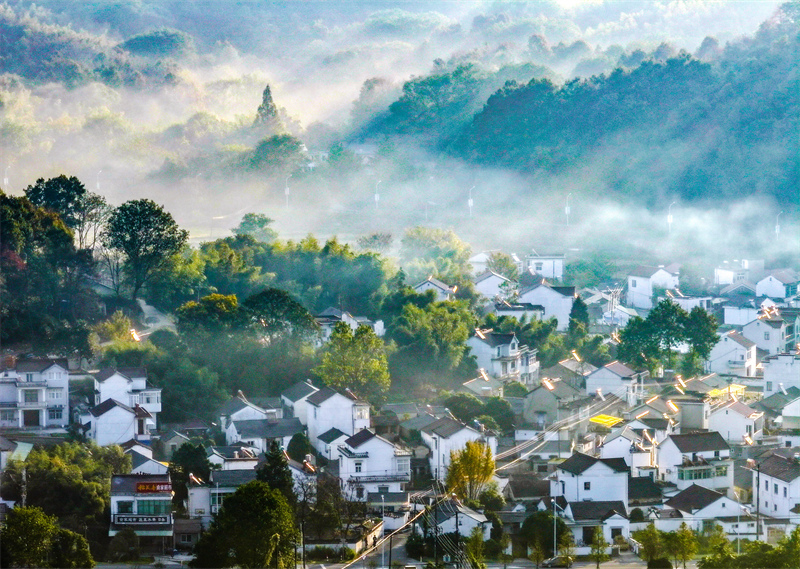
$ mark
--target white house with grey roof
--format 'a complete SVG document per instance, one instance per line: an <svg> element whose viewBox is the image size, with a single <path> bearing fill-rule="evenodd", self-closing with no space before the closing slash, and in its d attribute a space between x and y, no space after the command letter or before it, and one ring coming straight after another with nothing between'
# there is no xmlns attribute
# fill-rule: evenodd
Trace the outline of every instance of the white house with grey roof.
<svg viewBox="0 0 800 569"><path fill-rule="evenodd" d="M800 275L792 269L784 268L767 271L767 275L756 282L756 296L766 296L771 298L784 299L797 295L800 282Z"/></svg>
<svg viewBox="0 0 800 569"><path fill-rule="evenodd" d="M168 466L164 463L154 460L153 458L140 453L132 449L124 453L127 454L131 457L131 474L147 474L162 475L168 473Z"/></svg>
<svg viewBox="0 0 800 569"><path fill-rule="evenodd" d="M558 331L564 331L568 329L570 315L576 295L575 286L563 286L553 285L543 279L542 281L520 290L517 301L521 303L527 303L543 307L542 320L556 318L558 322Z"/></svg>
<svg viewBox="0 0 800 569"><path fill-rule="evenodd" d="M216 411L215 416L219 417L219 422L220 428L224 433L233 421L270 419L274 420L283 418L283 410L274 408L266 409L249 401L240 391L237 396L230 399L220 406Z"/></svg>
<svg viewBox="0 0 800 569"><path fill-rule="evenodd" d="M699 533L708 532L715 524L721 526L730 539L735 539L738 533L741 539L756 539L756 532L754 520L740 505L736 500L730 498L724 494L704 487L697 484L692 484L665 502L665 508L679 512L680 515L665 516L655 520L656 527L662 531L672 531L677 530L681 523L686 523L689 528Z"/></svg>
<svg viewBox="0 0 800 569"><path fill-rule="evenodd" d="M99 405L107 400L112 399L131 408L138 406L146 410L151 415L147 419L150 430L154 430L158 427L157 414L161 412L161 389L154 387L148 383L146 370L142 368L104 368L94 374L95 392L95 405Z"/></svg>
<svg viewBox="0 0 800 569"><path fill-rule="evenodd" d="M257 467L259 459L257 449L248 445L238 444L239 445L221 446L211 446L206 449L208 461L216 468L222 470L253 470Z"/></svg>
<svg viewBox="0 0 800 569"><path fill-rule="evenodd" d="M742 327L742 335L756 344L758 348L766 352L770 355L780 354L791 350L792 345L787 345L787 338L790 333L790 324L785 319L778 315L762 315L762 316L750 322Z"/></svg>
<svg viewBox="0 0 800 569"><path fill-rule="evenodd" d="M740 401L733 399L729 399L711 408L708 423L709 429L720 433L727 442L734 444L744 444L749 437L750 442L761 439L763 433L764 413L754 409Z"/></svg>
<svg viewBox="0 0 800 569"><path fill-rule="evenodd" d="M627 401L629 405L633 405L644 397L644 383L649 375L646 371L638 372L618 361L613 361L587 375L585 391L587 395L599 394L612 394Z"/></svg>
<svg viewBox="0 0 800 569"><path fill-rule="evenodd" d="M687 434L670 435L659 445L657 457L659 478L663 481L675 484L680 491L694 484L733 496L733 462L730 455L730 447L720 433L712 431Z"/></svg>
<svg viewBox="0 0 800 569"><path fill-rule="evenodd" d="M214 515L218 512L226 497L232 494L241 486L256 479L257 473L253 468L246 470L211 470L209 481L191 480L188 486L187 515L191 518L200 519L205 530L209 527Z"/></svg>
<svg viewBox="0 0 800 569"><path fill-rule="evenodd" d="M105 446L123 443L132 439L139 441L149 441L151 437L151 426L153 422L153 417L145 408L138 405L132 408L114 399L107 399L92 408L80 418L86 437L94 441L100 446Z"/></svg>
<svg viewBox="0 0 800 569"><path fill-rule="evenodd" d="M780 518L793 518L795 524L800 523L800 449L795 448L777 450L765 458L759 459L752 469L753 483L753 500L757 502L758 511L764 515Z"/></svg>
<svg viewBox="0 0 800 569"><path fill-rule="evenodd" d="M401 492L410 480L412 451L406 447L394 444L380 436L370 429L364 429L345 439L337 448L339 476L344 486L355 500L366 500L367 493L378 493Z"/></svg>
<svg viewBox="0 0 800 569"><path fill-rule="evenodd" d="M69 377L66 360L16 360L12 358L8 363L13 364L0 371L0 427L27 428L37 429L66 427L70 421L69 402Z"/></svg>
<svg viewBox="0 0 800 569"><path fill-rule="evenodd" d="M583 453L575 452L566 460L556 466L556 470L549 478L551 496L563 496L567 501L572 502L606 500L619 500L626 505L628 501L628 477L630 473L630 468L622 458L597 458Z"/></svg>
<svg viewBox="0 0 800 569"><path fill-rule="evenodd" d="M305 381L297 383L281 393L281 400L284 408L287 412L285 416L298 418L303 425L308 425L308 420L307 401L308 397L320 390L311 384L310 380Z"/></svg>
<svg viewBox="0 0 800 569"><path fill-rule="evenodd" d="M384 336L385 332L384 324L382 320L373 321L363 316L353 316L349 312L338 309L334 307L330 307L314 317L320 329L318 347L323 345L328 342L335 327L338 323L342 322L346 324L354 331L361 326L367 326L379 337Z"/></svg>
<svg viewBox="0 0 800 569"><path fill-rule="evenodd" d="M444 481L450 462L450 451L459 451L463 449L468 441L481 441L488 445L494 456L497 446L497 441L495 435L482 433L450 417L443 417L419 429L422 439L431 452L429 459L431 472L436 479Z"/></svg>
<svg viewBox="0 0 800 569"><path fill-rule="evenodd" d="M565 256L562 254L541 254L534 250L530 254L526 255L524 261L524 268L545 278L560 281L563 277L563 273Z"/></svg>
<svg viewBox="0 0 800 569"><path fill-rule="evenodd" d="M339 393L328 387L324 387L309 396L306 400L308 406L307 413L307 419L308 435L312 445L315 445L320 435L335 427L348 435L352 435L361 430L370 427L370 408L369 403L360 399L349 390Z"/></svg>
<svg viewBox="0 0 800 569"><path fill-rule="evenodd" d="M254 448L260 453L266 452L274 439L281 447L285 449L294 435L305 432L305 428L297 418L287 418L285 419L271 419L237 420L230 423L225 431L226 443L230 445L241 443Z"/></svg>
<svg viewBox="0 0 800 569"><path fill-rule="evenodd" d="M457 530L461 536L467 538L476 527L481 528L485 540L489 540L492 525L485 515L465 506L455 499L441 501L435 510L435 522L437 526L437 531L438 535L455 533ZM422 524L416 524L416 528L421 532L423 531ZM456 527L456 520L459 522Z"/></svg>
<svg viewBox="0 0 800 569"><path fill-rule="evenodd" d="M451 286L446 284L433 276L429 276L428 278L413 286L414 291L419 294L423 294L430 290L434 291L437 301L443 301L454 300L457 289L457 286Z"/></svg>
<svg viewBox="0 0 800 569"><path fill-rule="evenodd" d="M626 304L635 308L650 309L654 306L655 289L677 289L679 285L679 274L661 266L638 266L631 271L627 278L627 293Z"/></svg>
<svg viewBox="0 0 800 569"><path fill-rule="evenodd" d="M793 387L800 387L800 353L784 353L766 357L762 362L763 369L764 393L765 398Z"/></svg>
<svg viewBox="0 0 800 569"><path fill-rule="evenodd" d="M743 377L754 377L757 363L756 350L756 344L735 330L720 334L719 341L713 347L705 363L706 373L717 373L721 375L733 375Z"/></svg>
<svg viewBox="0 0 800 569"><path fill-rule="evenodd" d="M316 442L313 446L322 456L329 460L336 460L337 458L338 446L351 436L334 427L318 436Z"/></svg>
<svg viewBox="0 0 800 569"><path fill-rule="evenodd" d="M473 279L474 286L477 292L486 299L491 300L512 297L516 291L516 283L510 279L502 275L491 270L487 270Z"/></svg>
<svg viewBox="0 0 800 569"><path fill-rule="evenodd" d="M593 541L596 528L600 527L607 543L612 544L617 536L621 536L627 539L630 533L630 527L626 507L626 503L619 500L590 500L586 501L569 501L564 509L563 518L573 537L578 552L585 554Z"/></svg>
<svg viewBox="0 0 800 569"><path fill-rule="evenodd" d="M488 374L503 381L519 381L527 385L532 385L538 380L539 370L539 364L536 350L520 344L514 333L502 333L496 332L491 329L476 329L474 335L467 340L467 345L475 357L478 368L484 369Z"/></svg>

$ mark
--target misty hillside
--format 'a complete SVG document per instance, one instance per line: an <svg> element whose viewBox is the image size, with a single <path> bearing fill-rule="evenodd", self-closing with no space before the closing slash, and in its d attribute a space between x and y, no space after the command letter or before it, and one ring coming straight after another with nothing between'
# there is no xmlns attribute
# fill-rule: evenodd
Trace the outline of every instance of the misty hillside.
<svg viewBox="0 0 800 569"><path fill-rule="evenodd" d="M246 211L274 216L278 230L298 238L311 231L348 239L379 230L399 231L422 222L443 228L456 227L467 217L467 197L475 197L475 218L497 230L492 236L470 224L463 231L486 247L505 241L526 244L540 232L562 242L597 241L598 219L624 204L630 217L616 225L636 233L667 204L677 200L692 231L730 226L729 215L748 230L735 247L771 239L772 227L759 220L786 209L785 224L794 225L799 155L798 3L693 1L681 7L667 1L498 3L494 2L186 2L180 1L84 2L11 0L0 4L0 143L5 191L18 194L40 176L75 175L116 204L135 197L150 197L165 205L198 241L228 233ZM522 202L541 214L535 220L505 217ZM572 225L563 216L565 196L574 194ZM757 196L759 212L745 200Z"/></svg>

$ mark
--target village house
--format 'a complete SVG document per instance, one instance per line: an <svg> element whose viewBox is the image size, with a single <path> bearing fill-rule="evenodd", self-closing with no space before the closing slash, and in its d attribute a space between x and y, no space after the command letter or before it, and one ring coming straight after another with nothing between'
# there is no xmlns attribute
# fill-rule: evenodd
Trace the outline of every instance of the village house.
<svg viewBox="0 0 800 569"><path fill-rule="evenodd" d="M545 278L557 281L561 281L563 278L564 260L565 258L563 254L539 254L533 249L531 253L525 256L525 269L533 272Z"/></svg>
<svg viewBox="0 0 800 569"><path fill-rule="evenodd" d="M752 442L761 439L763 432L764 413L754 409L734 398L721 403L711 409L708 422L709 430L719 432L727 442L734 444L742 444L748 440Z"/></svg>
<svg viewBox="0 0 800 569"><path fill-rule="evenodd" d="M654 305L654 299L656 295L656 289L679 289L679 276L677 270L669 267L638 266L627 277L627 295L626 304L631 307L647 309L651 309Z"/></svg>
<svg viewBox="0 0 800 569"><path fill-rule="evenodd" d="M296 417L285 419L264 419L236 420L231 422L225 431L226 445L233 445L239 443L255 448L260 453L267 452L272 441L277 441L280 446L285 449L294 435L304 433L305 428Z"/></svg>
<svg viewBox="0 0 800 569"><path fill-rule="evenodd" d="M370 427L370 407L368 402L361 400L349 390L339 393L327 387L325 387L308 396L306 400L308 406L307 413L308 436L313 446L321 434L335 428L350 436L361 430Z"/></svg>
<svg viewBox="0 0 800 569"><path fill-rule="evenodd" d="M650 471L655 463L655 443L644 435L641 435L628 425L624 425L605 436L599 450L601 459L622 458L631 470L632 476L637 477Z"/></svg>
<svg viewBox="0 0 800 569"><path fill-rule="evenodd" d="M283 417L283 410L274 408L266 409L247 400L247 399L241 391L236 396L227 401L216 411L215 416L219 417L219 423L221 431L225 432L233 421L268 419L279 419Z"/></svg>
<svg viewBox="0 0 800 569"><path fill-rule="evenodd" d="M319 339L317 345L321 346L328 342L335 326L340 322L344 322L354 331L360 326L366 326L372 330L376 335L380 337L384 336L385 332L384 324L382 320L373 321L363 316L353 316L349 312L343 311L334 307L330 307L314 317L320 329Z"/></svg>
<svg viewBox="0 0 800 569"><path fill-rule="evenodd" d="M477 292L486 299L491 300L498 298L507 298L513 296L516 289L516 283L506 277L491 270L487 270L473 279L474 286Z"/></svg>
<svg viewBox="0 0 800 569"><path fill-rule="evenodd" d="M174 430L171 430L161 435L157 443L157 447L160 451L160 455L167 461L171 460L174 453L182 446L190 441L189 437Z"/></svg>
<svg viewBox="0 0 800 569"><path fill-rule="evenodd" d="M146 369L142 368L105 368L94 374L95 392L95 405L99 405L107 400L112 399L131 408L140 407L147 411L150 416L146 419L149 430L154 430L158 427L157 414L161 412L161 389L148 385Z"/></svg>
<svg viewBox="0 0 800 569"><path fill-rule="evenodd" d="M737 535L742 539L756 539L756 533L754 520L742 507L738 502L721 493L693 483L688 487L666 501L664 505L667 509L679 512L680 515L669 515L656 519L655 524L660 531L676 531L683 522L691 529L699 533L707 533L712 530L714 525L720 525L730 539L736 539Z"/></svg>
<svg viewBox="0 0 800 569"><path fill-rule="evenodd" d="M420 429L420 433L423 441L427 445L431 452L429 459L431 472L434 478L441 481L445 480L447 471L450 465L451 451L459 451L463 449L468 441L481 441L488 445L494 456L497 445L496 437L488 433L484 434L449 417L442 417Z"/></svg>
<svg viewBox="0 0 800 569"><path fill-rule="evenodd" d="M281 393L281 399L284 410L285 417L297 417L303 425L308 425L308 412L307 399L313 394L320 390L311 384L310 380L297 383Z"/></svg>
<svg viewBox="0 0 800 569"><path fill-rule="evenodd" d="M427 279L412 287L414 291L419 294L423 294L429 290L433 290L436 296L436 301L446 301L453 300L458 287L456 286L450 286L437 279L430 275Z"/></svg>
<svg viewBox="0 0 800 569"><path fill-rule="evenodd" d="M756 350L756 344L736 331L730 331L721 335L719 340L712 349L705 363L706 372L724 375L733 375L741 377L754 377L757 363Z"/></svg>
<svg viewBox="0 0 800 569"><path fill-rule="evenodd" d="M127 454L131 457L131 474L140 474L163 475L168 473L168 468L167 464L155 460L151 457L131 449L124 453Z"/></svg>
<svg viewBox="0 0 800 569"><path fill-rule="evenodd" d="M757 506L758 511L762 514L776 518L788 518L792 516L796 517L800 508L800 452L796 448L776 450L766 457L750 464L752 468L753 499Z"/></svg>
<svg viewBox="0 0 800 569"><path fill-rule="evenodd" d="M218 511L225 498L235 492L238 487L256 479L257 473L253 468L246 470L212 470L208 481L202 481L197 479L191 480L188 489L187 512L190 518L200 519L204 528L208 529L214 516Z"/></svg>
<svg viewBox="0 0 800 569"><path fill-rule="evenodd" d="M787 299L798 294L798 284L800 284L800 275L792 269L783 268L767 271L766 275L756 282L756 296L766 296L775 299Z"/></svg>
<svg viewBox="0 0 800 569"><path fill-rule="evenodd" d="M207 458L214 468L221 470L254 470L257 466L259 461L258 454L258 450L254 447L239 444L241 445L219 446L212 446L207 448Z"/></svg>
<svg viewBox="0 0 800 569"><path fill-rule="evenodd" d="M733 496L733 464L730 454L730 446L718 432L699 432L687 434L670 435L659 445L657 457L659 478L663 481L675 484L679 490L683 490L695 484Z"/></svg>
<svg viewBox="0 0 800 569"><path fill-rule="evenodd" d="M510 381L519 381L530 386L538 380L539 366L536 350L520 344L514 333L501 333L495 332L490 329L476 329L475 334L467 341L467 345L475 357L478 368L486 370L488 374L505 382Z"/></svg>
<svg viewBox="0 0 800 569"><path fill-rule="evenodd" d="M630 468L622 458L598 458L577 452L569 458L556 466L555 472L550 476L550 496L563 496L568 502L620 500L625 505L628 501L628 477L630 473Z"/></svg>
<svg viewBox="0 0 800 569"><path fill-rule="evenodd" d="M771 428L775 428L783 425L786 421L783 414L786 407L800 400L800 387L792 386L784 388L752 404L754 409L764 412L766 427ZM800 428L800 424L795 427L787 425L787 428Z"/></svg>
<svg viewBox="0 0 800 569"><path fill-rule="evenodd" d="M574 286L555 286L543 279L539 282L521 289L517 301L521 303L527 303L544 307L542 319L546 320L555 317L558 323L557 331L567 331L569 324L569 320L576 294Z"/></svg>
<svg viewBox="0 0 800 569"><path fill-rule="evenodd" d="M800 353L785 353L769 356L762 361L764 386L763 395L766 398L774 394L788 389L793 386L800 388Z"/></svg>
<svg viewBox="0 0 800 569"><path fill-rule="evenodd" d="M394 444L376 434L371 429L363 429L343 441L338 447L339 476L352 498L360 501L365 500L368 493L379 493L402 492L410 480L411 468L410 464L412 453L410 449Z"/></svg>
<svg viewBox="0 0 800 569"><path fill-rule="evenodd" d="M537 321L541 320L544 313L544 308L543 306L526 303L512 302L507 300L503 300L493 304L492 312L499 317L506 316L515 318L519 321L524 320L528 322Z"/></svg>
<svg viewBox="0 0 800 569"><path fill-rule="evenodd" d="M599 369L590 363L580 359L574 354L573 357L560 361L555 365L547 369L541 370L540 375L545 378L552 380L560 380L564 381L573 387L582 391L585 387L586 376Z"/></svg>
<svg viewBox="0 0 800 569"><path fill-rule="evenodd" d="M490 539L490 534L492 525L484 514L475 511L463 505L456 499L444 501L437 506L435 510L435 522L437 526L437 533L441 535L454 533L457 531L461 536L468 537L476 527L481 528L483 532L484 540Z"/></svg>
<svg viewBox="0 0 800 569"><path fill-rule="evenodd" d="M564 510L564 520L573 535L574 542L580 553L586 555L589 551L589 547L593 541L596 528L600 528L607 543L614 544L617 536L621 536L626 539L630 536L630 527L625 503L618 500L594 500L590 501L569 501Z"/></svg>
<svg viewBox="0 0 800 569"><path fill-rule="evenodd" d="M524 408L523 415L525 422L541 432L571 413L563 411L564 405L583 398L583 393L565 381L559 381L543 379L540 384L532 389L524 398Z"/></svg>
<svg viewBox="0 0 800 569"><path fill-rule="evenodd" d="M644 382L649 376L648 371L637 372L618 361L613 361L587 375L585 393L589 395L598 393L611 394L624 399L632 406L644 397Z"/></svg>
<svg viewBox="0 0 800 569"><path fill-rule="evenodd" d="M124 529L130 528L136 533L141 551L149 553L160 553L173 548L172 484L168 474L155 475L135 474L111 475L110 502L111 522L108 534L111 538Z"/></svg>
<svg viewBox="0 0 800 569"><path fill-rule="evenodd" d="M504 382L497 378L489 376L483 369L480 369L478 377L463 383L462 390L466 392L474 395L480 398L503 397L503 390Z"/></svg>
<svg viewBox="0 0 800 569"><path fill-rule="evenodd" d="M770 355L780 354L788 351L786 341L789 324L781 317L766 316L758 318L747 324L742 327L742 335L756 344L757 347Z"/></svg>
<svg viewBox="0 0 800 569"><path fill-rule="evenodd" d="M14 358L6 358L0 378L0 427L27 428L35 429L56 428L61 429L69 424L70 417L69 400L69 377L66 360L22 360L18 361Z"/></svg>
<svg viewBox="0 0 800 569"><path fill-rule="evenodd" d="M133 439L140 441L149 441L151 437L151 427L153 423L153 416L144 408L138 405L132 408L113 399L105 399L102 403L90 409L87 414L82 415L81 422L86 436L100 446L105 446L117 444Z"/></svg>

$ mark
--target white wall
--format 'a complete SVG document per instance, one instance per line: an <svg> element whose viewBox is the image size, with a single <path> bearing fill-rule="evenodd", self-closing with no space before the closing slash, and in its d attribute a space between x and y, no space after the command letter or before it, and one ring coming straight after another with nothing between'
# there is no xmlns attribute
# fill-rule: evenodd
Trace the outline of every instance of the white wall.
<svg viewBox="0 0 800 569"><path fill-rule="evenodd" d="M567 330L569 323L569 315L572 309L574 297L570 296L565 296L546 286L542 285L534 288L520 295L519 302L544 306L544 312L542 319L547 320L553 317L557 318L558 322L558 330L563 331Z"/></svg>
<svg viewBox="0 0 800 569"><path fill-rule="evenodd" d="M782 354L774 357L768 358L763 361L764 385L764 398L768 397L780 391L782 383L785 390L794 385L800 389L800 356L793 354Z"/></svg>
<svg viewBox="0 0 800 569"><path fill-rule="evenodd" d="M556 480L550 479L550 496L563 496L569 501L607 501L620 500L626 505L628 501L628 472L617 472L599 461L578 475L557 468L555 475Z"/></svg>

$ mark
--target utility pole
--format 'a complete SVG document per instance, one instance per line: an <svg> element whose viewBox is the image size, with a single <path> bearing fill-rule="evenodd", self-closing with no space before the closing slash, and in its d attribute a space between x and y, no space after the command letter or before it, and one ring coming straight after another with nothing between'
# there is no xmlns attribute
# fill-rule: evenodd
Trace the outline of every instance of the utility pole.
<svg viewBox="0 0 800 569"><path fill-rule="evenodd" d="M757 497L756 512L757 516L756 529L756 540L758 541L760 538L760 504L761 506L760 497L760 471L761 467L760 462L757 465Z"/></svg>
<svg viewBox="0 0 800 569"><path fill-rule="evenodd" d="M456 559L455 561L456 569L460 569L461 564L460 563L462 551L461 550L461 546L459 524L459 505L457 501L455 504L455 522L456 544Z"/></svg>
<svg viewBox="0 0 800 569"><path fill-rule="evenodd" d="M434 500L433 519L434 545L434 565L437 569L439 565L438 556L438 531L437 510L438 500Z"/></svg>
<svg viewBox="0 0 800 569"><path fill-rule="evenodd" d="M393 533L391 533L389 537L390 546L389 551L389 559L388 568L391 568L392 564L392 549Z"/></svg>

